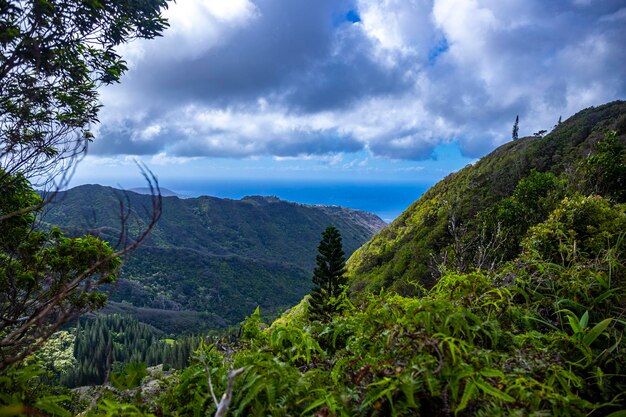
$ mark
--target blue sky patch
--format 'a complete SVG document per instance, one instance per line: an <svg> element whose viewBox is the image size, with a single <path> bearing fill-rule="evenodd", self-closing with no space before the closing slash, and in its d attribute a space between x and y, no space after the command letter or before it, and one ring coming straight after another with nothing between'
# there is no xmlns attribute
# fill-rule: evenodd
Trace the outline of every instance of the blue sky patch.
<svg viewBox="0 0 626 417"><path fill-rule="evenodd" d="M430 65L434 65L438 57L444 53L449 50L449 45L447 39L443 36L438 43L429 52L428 61Z"/></svg>
<svg viewBox="0 0 626 417"><path fill-rule="evenodd" d="M361 19L357 11L355 10L350 10L346 13L345 18L345 20L350 22L352 23L356 23L361 22Z"/></svg>
<svg viewBox="0 0 626 417"><path fill-rule="evenodd" d="M346 13L333 13L332 19L333 27L336 28L340 26L348 23L352 24L356 23L361 22L360 16L357 10L353 9L349 9Z"/></svg>

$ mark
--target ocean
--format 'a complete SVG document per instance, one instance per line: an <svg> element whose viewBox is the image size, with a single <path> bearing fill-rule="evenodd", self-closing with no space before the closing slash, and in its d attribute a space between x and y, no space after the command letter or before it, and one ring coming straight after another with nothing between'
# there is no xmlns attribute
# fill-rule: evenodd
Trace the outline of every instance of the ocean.
<svg viewBox="0 0 626 417"><path fill-rule="evenodd" d="M230 180L199 180L195 181L170 181L160 185L179 194L191 197L205 195L223 198L239 199L245 196L252 195L275 196L283 200L307 204L337 205L374 213L387 222L391 222L397 217L412 203L420 197L432 184L425 184L405 182L342 182L294 180L260 180L256 181Z"/></svg>

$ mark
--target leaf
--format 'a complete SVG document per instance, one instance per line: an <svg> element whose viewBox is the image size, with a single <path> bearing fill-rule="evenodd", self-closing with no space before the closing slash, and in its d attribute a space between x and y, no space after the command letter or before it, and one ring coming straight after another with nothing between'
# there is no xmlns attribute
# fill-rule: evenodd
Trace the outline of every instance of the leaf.
<svg viewBox="0 0 626 417"><path fill-rule="evenodd" d="M482 370L479 372L482 376L487 377L491 377L504 378L504 374L502 371L494 369L484 369L486 370Z"/></svg>
<svg viewBox="0 0 626 417"><path fill-rule="evenodd" d="M603 301L612 296L617 292L617 288L613 288L606 291L598 296L593 300L595 304L601 304Z"/></svg>
<svg viewBox="0 0 626 417"><path fill-rule="evenodd" d="M322 398L315 401L300 414L303 415L304 415L317 408L322 405L326 403L326 398Z"/></svg>
<svg viewBox="0 0 626 417"><path fill-rule="evenodd" d="M338 359L333 367L332 371L331 372L331 378L334 384L338 385L341 378L345 376L344 367L350 360L350 357L344 357Z"/></svg>
<svg viewBox="0 0 626 417"><path fill-rule="evenodd" d="M504 401L511 402L515 401L515 399L509 395L497 389L489 384L483 380L477 379L475 382L476 384L484 393L500 399Z"/></svg>
<svg viewBox="0 0 626 417"><path fill-rule="evenodd" d="M244 398L240 400L237 412L243 412L248 404L252 402L257 397L259 392L263 389L266 381L259 375L254 375L245 385L241 390L241 392L245 392Z"/></svg>
<svg viewBox="0 0 626 417"><path fill-rule="evenodd" d="M595 325L583 339L585 344L590 345L600 336L609 325L613 319L612 318L608 318Z"/></svg>
<svg viewBox="0 0 626 417"><path fill-rule="evenodd" d="M415 388L413 383L409 382L400 385L401 390L405 396L407 401L407 405L410 407L416 408L419 406L415 403L414 396Z"/></svg>
<svg viewBox="0 0 626 417"><path fill-rule="evenodd" d="M472 381L468 381L465 385L464 391L461 399L459 404L455 410L455 414L462 410L466 408L469 401L475 398L477 391L476 385Z"/></svg>
<svg viewBox="0 0 626 417"><path fill-rule="evenodd" d="M581 329L585 329L587 326L589 318L589 314L588 311L585 311L579 322L579 325Z"/></svg>
<svg viewBox="0 0 626 417"><path fill-rule="evenodd" d="M64 416L71 417L71 413L63 408L59 403L70 400L70 396L48 396L40 398L35 404L35 407L49 414L57 416L66 417Z"/></svg>
<svg viewBox="0 0 626 417"><path fill-rule="evenodd" d="M626 417L626 410L621 410L612 413L607 416L608 417Z"/></svg>
<svg viewBox="0 0 626 417"><path fill-rule="evenodd" d="M571 315L568 315L567 318L569 322L570 326L575 334L581 333L582 330L576 317Z"/></svg>

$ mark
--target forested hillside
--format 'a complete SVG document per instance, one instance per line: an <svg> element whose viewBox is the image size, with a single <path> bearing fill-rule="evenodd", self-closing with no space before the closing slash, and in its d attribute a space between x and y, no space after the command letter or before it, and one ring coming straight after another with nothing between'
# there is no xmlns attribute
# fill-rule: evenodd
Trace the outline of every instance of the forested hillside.
<svg viewBox="0 0 626 417"><path fill-rule="evenodd" d="M582 111L544 138L526 138L503 146L474 165L445 179L409 208L401 218L358 251L351 260L351 298L337 297L335 316L321 321L308 309L312 299L308 297L265 330L257 312L246 321L242 338L235 344L202 345L195 353L196 363L185 370L156 406L136 401L145 411L180 416L214 412L207 377L211 375L219 393L225 391L235 369L242 371L232 389L231 415L400 416L624 416L626 412L626 363L624 335L626 324L626 103L620 102Z"/></svg>
<svg viewBox="0 0 626 417"><path fill-rule="evenodd" d="M381 219L369 213L339 207L303 205L280 200L274 197L251 196L236 200L207 197L182 199L175 197L163 197L162 217L144 244L125 262L119 280L109 288L111 302L106 311L130 314L168 333L177 333L237 324L259 304L266 313L271 314L297 303L311 288L310 278L315 258L315 249L321 233L328 225L335 225L342 233L347 253L351 253L386 225ZM131 210L128 225L132 236L134 229L140 230L147 221L145 207L150 203L150 196L94 185L75 187L57 196L55 203L50 205L44 218L45 223L59 226L68 233L77 236L90 232L114 244L122 234L119 207L120 200Z"/></svg>
<svg viewBox="0 0 626 417"><path fill-rule="evenodd" d="M386 416L599 416L622 417L626 414L626 364L624 332L626 321L626 107L620 102L582 111L544 138L525 138L507 145L438 184L393 224L392 232L383 231L353 256L350 269L351 286L338 295L307 297L269 326L263 323L259 309L250 312L237 335L188 340L197 346L160 339L138 322L115 316L81 324L71 345L75 356L67 359L68 344L50 341L42 351L64 352L61 363L76 361L88 351L104 359L106 366L92 369L86 362L76 366L81 376L68 370L56 377L74 382L110 374L112 384L59 397L60 387L48 386L46 398L23 382L37 375L37 363L14 370L0 384L22 398L36 398L40 407L88 415L179 416L217 415ZM145 361L187 366L174 372L147 373ZM331 307L322 315L310 305L321 300ZM512 181L512 164L520 161L519 179ZM126 365L114 360L144 360ZM371 255L372 248L385 248L384 252ZM319 263L327 251L320 245ZM340 244L334 244L332 251L341 254ZM188 366L181 356L190 351ZM429 254L432 264L420 257ZM341 273L341 264L332 270Z"/></svg>
<svg viewBox="0 0 626 417"><path fill-rule="evenodd" d="M557 126L546 137L528 137L507 143L481 159L476 163L448 176L430 189L387 228L353 254L348 263L353 292L376 292L381 288L393 289L405 295L417 294L421 285L431 287L441 274L441 268L457 268L465 271L477 266L486 267L494 262L511 259L520 253L519 241L532 224L545 219L564 193L558 181L564 181L583 193L605 191L597 173L590 172L581 161L592 153L596 144L612 129L619 131L618 141L625 142L626 124L626 102L618 101L594 108L583 110ZM520 180L533 172L550 173L561 177L534 176L515 192ZM498 239L492 240L498 232Z"/></svg>
<svg viewBox="0 0 626 417"><path fill-rule="evenodd" d="M157 398L136 390L112 396L121 402L132 397L132 406L103 400L100 410L91 409L90 415L113 413L130 408L138 415L190 416L215 414L218 403L212 401L212 391L232 394L228 415L403 416L599 416L622 417L626 412L626 363L624 335L626 324L626 130L626 108L622 102L580 112L545 138L527 138L508 144L435 186L396 222L391 231L384 230L351 258L351 288L328 301L336 308L321 317L311 305L321 297L307 297L269 326L263 325L258 309L247 318L237 339L216 338L200 344L192 355L191 365L170 379ZM420 248L433 258L433 264L425 263ZM372 248L385 248L384 253L371 254ZM376 272L394 271L382 279ZM510 168L519 160L519 171Z"/></svg>
<svg viewBox="0 0 626 417"><path fill-rule="evenodd" d="M626 93L623 67L624 9L620 2L543 2L541 9L500 2L373 2L177 2L166 0L0 1L0 416L109 417L388 417L626 417L626 101L588 108L564 121L551 111L571 113L571 105L621 99ZM111 170L97 175L121 176L130 155L146 158L177 177L203 171L216 157L221 175L258 174L253 162L277 175L387 179L420 171L414 161L434 155L454 135L453 149L481 149L511 117L512 141L435 185L387 228L379 218L356 210L289 203L273 197L250 196L238 201L205 197L186 199L161 195L156 174L138 160L149 195L87 185L60 194L90 149L88 164ZM534 137L518 138L520 124L532 118Z"/></svg>

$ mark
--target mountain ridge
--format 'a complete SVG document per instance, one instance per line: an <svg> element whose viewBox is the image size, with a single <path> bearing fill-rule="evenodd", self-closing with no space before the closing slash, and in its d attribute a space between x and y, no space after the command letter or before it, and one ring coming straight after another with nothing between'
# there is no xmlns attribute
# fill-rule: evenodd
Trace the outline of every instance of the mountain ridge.
<svg viewBox="0 0 626 417"><path fill-rule="evenodd" d="M436 256L453 241L449 229L449 220L454 216L458 224L466 225L481 211L491 207L504 198L509 197L520 180L525 177L533 170L558 174L575 168L575 164L590 154L594 146L611 129L618 131L622 141L626 141L626 101L617 101L585 109L559 124L553 131L543 137L526 137L502 145L475 163L447 176L428 190L387 227L356 251L348 261L348 274L350 278L352 292L357 294L361 291L375 292L383 288L391 288L409 296L420 290L414 283L431 287L436 281Z"/></svg>
<svg viewBox="0 0 626 417"><path fill-rule="evenodd" d="M108 310L126 312L134 308L138 316L142 316L140 309L160 308L165 311L185 311L188 316L198 313L207 318L206 327L218 327L238 323L259 304L266 313L273 314L296 303L310 290L310 277L321 232L329 225L334 224L342 233L347 254L351 253L386 225L377 215L342 207L307 205L284 201L272 196L248 196L238 200L204 196L182 199L176 196L162 197L163 214L155 229L140 248L125 262L118 285L108 289L112 303ZM87 184L59 193L58 198L48 207L43 219L46 223L58 226L75 237L89 232L115 244L120 234L119 205L121 201L129 207L132 219L127 225L131 234L135 234L146 225L150 204L150 196L100 185ZM163 331L180 331L168 325ZM192 328L201 320L194 316ZM159 328L159 322L149 322Z"/></svg>

